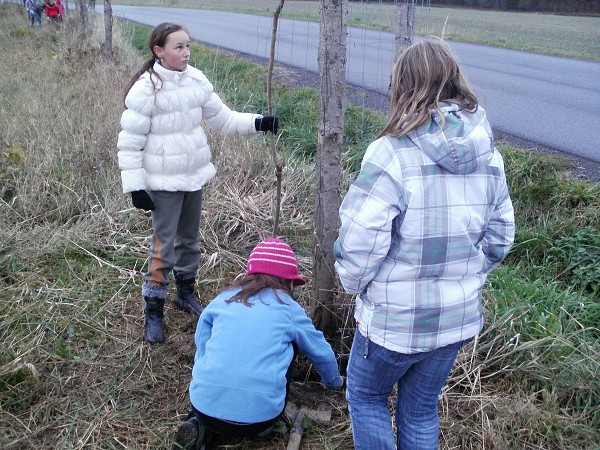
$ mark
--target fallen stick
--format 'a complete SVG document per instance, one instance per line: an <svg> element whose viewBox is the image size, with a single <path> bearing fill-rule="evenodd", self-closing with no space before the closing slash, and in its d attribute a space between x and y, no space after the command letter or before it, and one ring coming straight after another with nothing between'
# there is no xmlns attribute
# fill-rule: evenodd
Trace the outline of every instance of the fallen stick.
<svg viewBox="0 0 600 450"><path fill-rule="evenodd" d="M292 402L288 402L285 409L285 415L292 424L289 441L286 450L299 450L300 445L304 429L304 418L307 417L313 421L321 425L330 425L332 410L330 405L325 404L321 404L315 409L310 409L303 406L299 407Z"/></svg>
<svg viewBox="0 0 600 450"><path fill-rule="evenodd" d="M297 450L299 449L304 428L303 424L306 410L304 407L301 407L296 414L293 422L287 447L287 450Z"/></svg>
<svg viewBox="0 0 600 450"><path fill-rule="evenodd" d="M330 405L323 403L318 405L317 409L311 409L304 407L305 416L312 420L320 425L329 425L331 421L332 409ZM298 406L292 402L288 402L285 409L285 414L289 421L293 422L299 410Z"/></svg>

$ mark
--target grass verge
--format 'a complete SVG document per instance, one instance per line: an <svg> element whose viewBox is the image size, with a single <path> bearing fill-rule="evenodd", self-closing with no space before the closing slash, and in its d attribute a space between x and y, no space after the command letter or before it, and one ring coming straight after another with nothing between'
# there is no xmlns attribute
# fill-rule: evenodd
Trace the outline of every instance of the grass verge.
<svg viewBox="0 0 600 450"><path fill-rule="evenodd" d="M600 61L600 17L591 17L469 9L454 7L431 7L417 6L414 24L414 34L442 36L447 39L476 43L525 51ZM225 2L221 0L113 0L113 4L137 6L155 6L215 10L267 15L271 16L278 5L280 0L229 0ZM376 0L348 2L348 25L390 31L395 31L396 7L393 3L384 4ZM319 1L287 0L281 13L281 17L302 20L319 21Z"/></svg>

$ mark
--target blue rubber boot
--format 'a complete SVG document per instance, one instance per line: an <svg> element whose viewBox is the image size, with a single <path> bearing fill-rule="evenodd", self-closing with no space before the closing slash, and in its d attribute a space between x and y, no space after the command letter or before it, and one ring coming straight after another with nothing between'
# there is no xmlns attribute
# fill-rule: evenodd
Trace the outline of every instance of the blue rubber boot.
<svg viewBox="0 0 600 450"><path fill-rule="evenodd" d="M205 308L200 304L195 292L195 278L185 278L181 275L175 274L175 280L177 291L173 302L177 307L191 314L200 315Z"/></svg>
<svg viewBox="0 0 600 450"><path fill-rule="evenodd" d="M175 442L173 446L173 450L205 450L206 433L204 425L201 423L195 415L191 415L188 419L181 424L177 432Z"/></svg>
<svg viewBox="0 0 600 450"><path fill-rule="evenodd" d="M145 315L144 330L144 340L150 344L160 343L164 342L164 299L153 297L143 297L144 301L144 311Z"/></svg>

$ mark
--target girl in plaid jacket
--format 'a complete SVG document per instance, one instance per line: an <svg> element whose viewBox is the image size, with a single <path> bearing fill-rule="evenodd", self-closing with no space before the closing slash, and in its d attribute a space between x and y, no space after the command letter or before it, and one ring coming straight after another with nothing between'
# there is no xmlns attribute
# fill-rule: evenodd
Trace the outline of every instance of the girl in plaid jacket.
<svg viewBox="0 0 600 450"><path fill-rule="evenodd" d="M347 395L356 449L437 449L439 428L437 401L460 348L483 328L482 291L487 274L507 256L514 239L514 213L507 186L502 156L495 148L489 123L449 47L440 39L427 39L410 46L398 59L392 74L391 112L386 126L366 151L358 177L348 190L340 209L341 228L335 245L336 269L345 291L357 294L355 312L357 327L347 369ZM396 415L397 435L395 439L389 416L388 398L397 384Z"/></svg>

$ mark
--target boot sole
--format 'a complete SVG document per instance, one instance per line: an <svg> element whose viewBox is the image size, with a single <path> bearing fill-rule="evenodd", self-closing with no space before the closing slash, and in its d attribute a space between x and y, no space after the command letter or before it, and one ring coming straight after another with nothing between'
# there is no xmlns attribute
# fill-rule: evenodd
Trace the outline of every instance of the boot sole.
<svg viewBox="0 0 600 450"><path fill-rule="evenodd" d="M152 336L148 336L145 329L144 336L144 341L152 345L152 344L156 344L163 343L165 340L164 332L162 336L155 336L157 335Z"/></svg>

